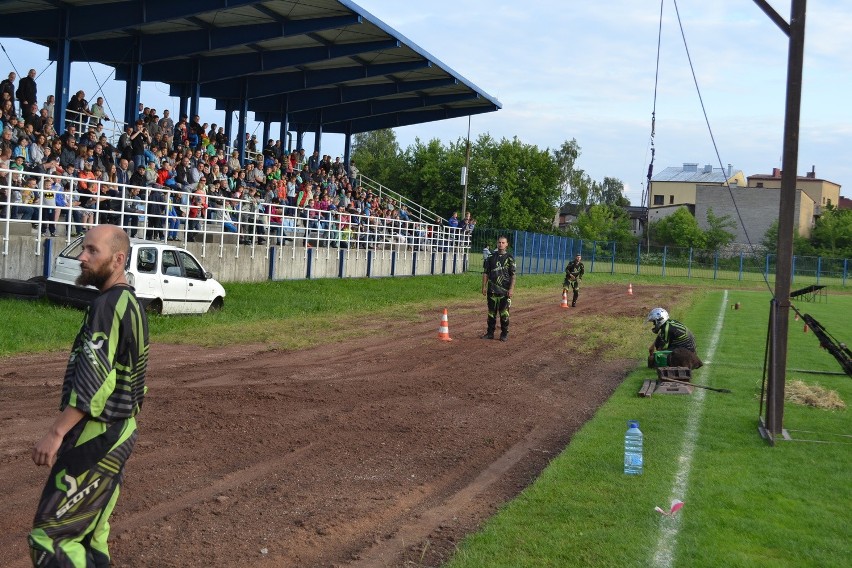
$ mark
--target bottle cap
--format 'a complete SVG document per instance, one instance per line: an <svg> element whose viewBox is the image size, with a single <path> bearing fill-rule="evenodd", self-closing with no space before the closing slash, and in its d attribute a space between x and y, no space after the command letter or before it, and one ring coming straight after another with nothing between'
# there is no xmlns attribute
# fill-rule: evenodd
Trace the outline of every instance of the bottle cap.
<svg viewBox="0 0 852 568"><path fill-rule="evenodd" d="M629 420L628 423L628 428L639 428L639 424L637 420Z"/></svg>

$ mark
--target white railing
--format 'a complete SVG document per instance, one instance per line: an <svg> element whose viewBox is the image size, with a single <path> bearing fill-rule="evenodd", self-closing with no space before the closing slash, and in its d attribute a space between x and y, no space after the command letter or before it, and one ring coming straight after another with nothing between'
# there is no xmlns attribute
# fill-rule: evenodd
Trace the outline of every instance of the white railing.
<svg viewBox="0 0 852 568"><path fill-rule="evenodd" d="M77 130L78 139L86 135L90 128L94 128L99 139L102 134L106 135L108 140L113 146L117 145L119 139L124 132L126 127L126 123L112 119L107 121L96 117L92 115L65 109L65 119L66 129L71 125L75 125ZM98 129L98 124L102 124L102 128Z"/></svg>
<svg viewBox="0 0 852 568"><path fill-rule="evenodd" d="M446 219L406 197L374 180L360 174L357 177L357 184L369 190L373 193L378 195L380 200L384 198L393 199L397 204L406 206L411 216L420 221L436 224L446 223Z"/></svg>
<svg viewBox="0 0 852 568"><path fill-rule="evenodd" d="M0 226L3 230L3 254L7 255L11 231L33 236L36 243L35 254L40 255L42 238L63 238L67 244L93 226L106 223L119 225L132 236L154 240L171 240L183 246L190 242L201 242L201 257L205 256L209 245L218 246L220 257L231 244L237 256L241 247L250 246L253 254L256 247L272 248L300 247L330 250L336 248L355 249L465 253L470 247L470 235L460 229L422 222L355 214L344 211L327 211L266 202L255 202L210 194L202 195L157 186L144 188L102 181L0 169L0 177L5 176L5 183L0 186ZM34 188L24 188L25 178L38 180Z"/></svg>

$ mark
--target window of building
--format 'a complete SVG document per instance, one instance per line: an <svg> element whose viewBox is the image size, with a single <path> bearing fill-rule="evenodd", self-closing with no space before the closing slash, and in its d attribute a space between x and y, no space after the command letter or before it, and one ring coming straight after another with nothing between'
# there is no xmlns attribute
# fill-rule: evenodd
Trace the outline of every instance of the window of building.
<svg viewBox="0 0 852 568"><path fill-rule="evenodd" d="M662 195L654 195L653 197L654 205L664 205L664 196Z"/></svg>
<svg viewBox="0 0 852 568"><path fill-rule="evenodd" d="M763 182L757 182L756 185L757 188L763 188L764 186Z"/></svg>
<svg viewBox="0 0 852 568"><path fill-rule="evenodd" d="M674 204L674 195L670 195L669 198L669 204Z"/></svg>

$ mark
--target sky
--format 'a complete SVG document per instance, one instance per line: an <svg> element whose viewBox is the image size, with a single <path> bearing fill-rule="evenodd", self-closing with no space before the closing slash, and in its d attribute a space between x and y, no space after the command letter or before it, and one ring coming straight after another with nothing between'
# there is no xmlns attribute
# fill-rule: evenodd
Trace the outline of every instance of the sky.
<svg viewBox="0 0 852 568"><path fill-rule="evenodd" d="M596 180L613 177L623 180L630 203L638 206L649 163L660 7L660 0L610 0L599 2L568 0L528 0L522 3L499 0L435 0L415 4L396 0L354 0L360 6L503 105L500 111L472 116L470 139L486 133L497 139L517 137L523 143L554 149L574 138L582 149L576 165ZM687 162L742 170L745 175L766 174L781 167L788 39L752 0L679 0L677 7L712 133L711 139L689 66L673 0L664 0L654 143L656 151L655 172ZM798 170L800 176L815 167L816 176L842 185L841 194L852 197L852 24L852 3L848 0L810 0L807 14ZM113 68L74 62L71 73L71 91L82 88L92 102L100 82L113 116L123 114L124 83L112 80ZM47 49L6 37L0 41L20 74L34 67L39 73L39 103L52 91L56 65L48 65ZM446 144L468 135L467 117L395 129L401 147L437 138ZM142 81L141 102L176 115L180 101L169 97L167 85ZM323 134L322 153L342 156L344 141L341 135ZM202 121L224 123L224 116L210 99L201 99ZM789 21L790 1L769 0L776 11ZM249 131L263 134L250 112ZM0 55L0 72L4 77L10 60ZM306 134L303 146L313 148L313 135Z"/></svg>

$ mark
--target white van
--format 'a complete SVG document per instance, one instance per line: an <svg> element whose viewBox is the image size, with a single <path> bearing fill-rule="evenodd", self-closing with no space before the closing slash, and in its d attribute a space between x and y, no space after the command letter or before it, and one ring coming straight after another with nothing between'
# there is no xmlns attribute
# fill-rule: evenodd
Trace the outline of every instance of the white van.
<svg viewBox="0 0 852 568"><path fill-rule="evenodd" d="M141 304L151 313L178 314L205 313L210 310L220 310L224 304L225 290L190 252L169 244L131 238L131 251L126 268L126 277L129 284L134 287ZM48 298L59 303L85 307L98 293L97 288L76 286L75 282L80 273L80 264L78 257L82 250L82 236L63 249L56 259L52 275L47 279L46 294Z"/></svg>

